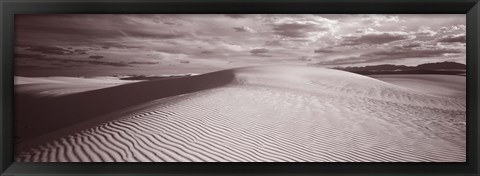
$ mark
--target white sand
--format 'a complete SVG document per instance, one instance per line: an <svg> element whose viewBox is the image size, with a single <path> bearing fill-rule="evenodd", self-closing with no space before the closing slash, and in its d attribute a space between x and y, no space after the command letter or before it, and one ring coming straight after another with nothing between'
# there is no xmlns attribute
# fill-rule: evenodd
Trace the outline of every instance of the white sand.
<svg viewBox="0 0 480 176"><path fill-rule="evenodd" d="M16 154L15 160L29 162L89 162L116 161L120 162L203 161L236 161L245 162L252 161L281 162L286 161L331 162L379 162L383 161L420 162L427 161L446 162L464 162L466 158L465 154L465 97L452 98L415 89L415 87L404 87L368 77L342 71L310 67L290 66L266 66L235 69L204 75L203 80L207 83L215 82L226 74L233 74L232 80L227 84L219 85L213 88L156 100L151 100L54 132L24 143L16 148L25 150ZM132 83L131 86L142 87L141 91L169 90L162 88L162 80ZM191 81L195 77L179 78L179 81ZM119 85L110 89L122 89Z"/></svg>
<svg viewBox="0 0 480 176"><path fill-rule="evenodd" d="M431 94L442 96L448 96L448 97L464 99L466 96L466 76L444 75L425 75L407 74L405 75L375 75L369 76L389 83L401 86L410 88L415 90L420 91Z"/></svg>

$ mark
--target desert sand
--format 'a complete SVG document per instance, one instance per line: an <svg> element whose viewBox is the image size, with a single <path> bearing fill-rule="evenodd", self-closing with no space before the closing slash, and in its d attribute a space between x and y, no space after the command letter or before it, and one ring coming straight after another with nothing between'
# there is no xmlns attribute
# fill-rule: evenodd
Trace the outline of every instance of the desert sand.
<svg viewBox="0 0 480 176"><path fill-rule="evenodd" d="M373 75L369 76L386 82L405 87L430 94L442 96L446 96L454 98L464 99L466 96L466 76L446 75L434 75L424 74L420 75L410 74L406 74L404 75Z"/></svg>
<svg viewBox="0 0 480 176"><path fill-rule="evenodd" d="M23 126L16 134L22 139L16 146L15 160L21 162L208 162L466 162L465 112L466 108L464 82L438 75L418 76L378 75L374 78L338 70L301 66L258 66L232 69L176 79L117 83L102 88L103 83L89 83L88 88L66 94L62 91L50 92L49 96L38 96L39 90L45 90L40 86L30 85L28 91L16 91L16 106L24 109L17 109L17 119ZM50 79L33 83L50 88L60 85ZM57 90L73 90L70 86L61 87Z"/></svg>
<svg viewBox="0 0 480 176"><path fill-rule="evenodd" d="M60 76L52 77L27 77L15 76L15 89L16 93L23 94L27 94L36 96L40 97L45 96L57 96L75 93L82 92L115 86L128 83L138 82L139 81L127 80L121 80L116 77L101 77L87 78L65 77Z"/></svg>

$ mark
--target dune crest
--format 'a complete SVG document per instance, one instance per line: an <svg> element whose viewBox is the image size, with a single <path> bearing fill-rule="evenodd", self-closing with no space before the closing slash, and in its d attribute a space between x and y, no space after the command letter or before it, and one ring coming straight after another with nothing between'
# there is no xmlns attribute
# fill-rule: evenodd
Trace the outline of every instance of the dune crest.
<svg viewBox="0 0 480 176"><path fill-rule="evenodd" d="M51 134L36 138L38 145L24 142L16 153L16 161L37 162L61 161L105 162L216 161L228 162L233 161L247 162L252 161L280 162L284 161L321 162L343 162L358 161L363 162L396 161L405 162L438 161L465 162L465 100L429 94L364 76L343 71L303 66L262 66L240 68L177 79L140 82L47 99L37 100L24 95L21 105L31 107L44 103L46 107L58 107L59 111L54 113L39 108L30 114L19 114L24 117L43 117L60 123L56 127L44 132L62 131L61 135ZM108 119L89 126L78 123L96 119ZM66 124L73 126L61 129Z"/></svg>

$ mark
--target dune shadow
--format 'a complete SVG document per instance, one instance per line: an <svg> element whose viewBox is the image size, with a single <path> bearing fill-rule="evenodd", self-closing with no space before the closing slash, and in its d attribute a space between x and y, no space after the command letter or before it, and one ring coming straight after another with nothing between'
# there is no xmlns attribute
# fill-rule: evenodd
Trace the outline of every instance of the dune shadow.
<svg viewBox="0 0 480 176"><path fill-rule="evenodd" d="M40 97L29 94L15 94L15 143L17 144L53 131L54 131L105 115L109 113L116 112L125 108L146 102L162 98L209 89L224 85L230 82L234 79L234 74L230 69L206 74L188 77L147 81L127 84L101 89L78 93L56 97Z"/></svg>

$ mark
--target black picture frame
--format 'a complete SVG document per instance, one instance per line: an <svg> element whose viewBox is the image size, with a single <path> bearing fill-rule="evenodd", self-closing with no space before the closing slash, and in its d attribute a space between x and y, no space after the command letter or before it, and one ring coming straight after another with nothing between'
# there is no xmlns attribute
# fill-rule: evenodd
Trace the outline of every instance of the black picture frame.
<svg viewBox="0 0 480 176"><path fill-rule="evenodd" d="M5 175L150 175L233 175L239 174L252 175L377 175L479 175L479 127L478 112L479 72L480 12L480 4L478 0L45 0L41 1L27 0L0 0L1 19L0 24L1 28L0 93L0 126L1 130L0 155L0 174ZM302 13L371 14L466 14L467 22L467 140L467 162L463 163L19 163L13 162L13 121L14 113L13 109L14 37L14 14L61 14L150 14L155 13L176 14L241 14L248 13L273 14L277 13L286 14Z"/></svg>

